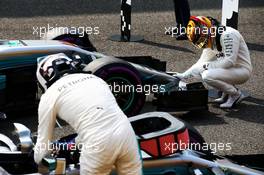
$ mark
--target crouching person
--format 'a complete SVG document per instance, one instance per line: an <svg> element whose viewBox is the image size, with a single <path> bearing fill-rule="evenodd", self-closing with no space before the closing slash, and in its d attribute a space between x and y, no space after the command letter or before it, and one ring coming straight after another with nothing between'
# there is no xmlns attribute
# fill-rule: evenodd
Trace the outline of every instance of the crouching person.
<svg viewBox="0 0 264 175"><path fill-rule="evenodd" d="M199 60L193 66L183 73L176 74L175 76L181 79L196 78L194 79L202 80L205 84L222 92L221 98L215 99L215 102L221 103L220 108L231 108L235 104L242 100L244 96L239 89L235 87L235 85L242 84L249 80L252 70L250 55L248 48L241 34L236 30L230 27L221 26L218 21L210 17L198 16L196 17L192 16L187 27L187 34L188 38L193 44L199 48L203 48L202 54Z"/></svg>
<svg viewBox="0 0 264 175"><path fill-rule="evenodd" d="M119 107L107 83L94 75L82 73L77 73L72 60L63 54L54 54L43 59L38 66L37 71L37 77L39 85L45 92L42 96L39 104L38 113L38 122L39 120L37 142L35 147L34 158L38 165L44 157L49 153L49 149L43 149L42 144L48 145L52 138L57 115L75 129L78 135L76 142L82 144L80 160L80 173L84 175L109 175L114 164L119 175L142 175L142 165L137 142L135 134L129 121L126 116Z"/></svg>

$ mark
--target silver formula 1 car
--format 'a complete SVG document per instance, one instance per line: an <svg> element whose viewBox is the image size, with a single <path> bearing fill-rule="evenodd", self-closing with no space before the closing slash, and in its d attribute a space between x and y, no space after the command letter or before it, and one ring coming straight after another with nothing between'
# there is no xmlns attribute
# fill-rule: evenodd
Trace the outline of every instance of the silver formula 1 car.
<svg viewBox="0 0 264 175"><path fill-rule="evenodd" d="M264 173L258 170L249 168L235 163L226 158L215 155L211 153L210 149L199 149L201 145L206 144L202 136L192 127L186 123L174 117L167 113L161 112L152 112L130 117L129 119L137 136L143 161L143 171L145 175L228 175L263 175ZM6 133L0 132L0 174L8 173L17 174L25 174L42 172L48 174L64 173L69 174L79 174L79 151L77 146L74 146L76 134L67 136L53 142L52 143L57 150L59 150L58 154L44 158L42 162L44 167L40 168L34 163L33 154L34 141L36 136L32 137L30 130L24 125L19 123L9 123L2 120L0 124L15 129L15 134L10 131ZM176 147L176 145L185 145L182 147ZM188 145L196 145L194 148ZM112 174L116 174L114 168ZM2 119L6 117L2 114Z"/></svg>
<svg viewBox="0 0 264 175"><path fill-rule="evenodd" d="M77 59L81 60L84 67L81 71L90 72L100 77L110 84L113 88L119 87L118 92L113 92L121 109L130 117L139 113L144 105L146 100L146 96L150 94L154 94L153 102L157 105L157 110L170 111L185 111L207 109L208 96L208 92L201 83L196 83L188 84L183 88L179 87L179 80L166 72L166 64L162 61L149 57L122 57L120 58L107 56L96 51L89 41L88 36L80 39L76 36L62 35L54 38L61 40L8 40L0 41L0 109L6 112L19 109L27 109L24 107L36 107L38 100L38 91L35 74L38 58L57 53L63 53L73 59ZM128 88L130 90L124 90L120 87Z"/></svg>

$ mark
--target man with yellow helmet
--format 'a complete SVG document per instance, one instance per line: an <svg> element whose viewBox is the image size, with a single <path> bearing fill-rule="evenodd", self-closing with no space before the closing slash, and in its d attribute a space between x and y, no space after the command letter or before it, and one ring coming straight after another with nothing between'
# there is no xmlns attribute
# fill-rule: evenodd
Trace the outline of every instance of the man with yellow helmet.
<svg viewBox="0 0 264 175"><path fill-rule="evenodd" d="M219 106L222 108L231 108L235 104L243 99L244 97L240 90L235 87L235 85L245 83L250 77L252 71L252 67L248 48L241 34L236 30L230 27L223 26L214 18L202 16L191 16L186 30L188 39L198 48L204 48L200 58L193 66L183 73L176 74L175 76L181 79L196 78L194 79L202 80L205 84L222 92L223 92L221 97L214 101L218 103L223 103Z"/></svg>

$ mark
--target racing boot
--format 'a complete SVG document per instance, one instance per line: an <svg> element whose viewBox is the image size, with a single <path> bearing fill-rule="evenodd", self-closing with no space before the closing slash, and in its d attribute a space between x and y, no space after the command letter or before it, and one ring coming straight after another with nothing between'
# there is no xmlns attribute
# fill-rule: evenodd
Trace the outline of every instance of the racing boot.
<svg viewBox="0 0 264 175"><path fill-rule="evenodd" d="M223 103L227 100L228 94L227 94L223 92L222 93L221 97L214 100L213 102L216 103L222 104Z"/></svg>
<svg viewBox="0 0 264 175"><path fill-rule="evenodd" d="M228 96L228 100L224 103L220 105L220 108L231 108L236 104L242 101L245 97L239 89L236 94L232 95L230 95Z"/></svg>

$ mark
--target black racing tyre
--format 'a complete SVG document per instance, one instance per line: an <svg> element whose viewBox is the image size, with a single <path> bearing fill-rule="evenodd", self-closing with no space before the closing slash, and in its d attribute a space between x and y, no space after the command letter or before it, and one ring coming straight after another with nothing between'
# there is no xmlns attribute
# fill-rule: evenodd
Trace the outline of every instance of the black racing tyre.
<svg viewBox="0 0 264 175"><path fill-rule="evenodd" d="M109 85L116 99L119 106L128 117L133 116L138 114L144 105L145 101L145 93L136 91L136 87L142 86L141 79L137 70L127 62L111 57L101 58L92 62L85 67L83 71L89 71L106 81Z"/></svg>
<svg viewBox="0 0 264 175"><path fill-rule="evenodd" d="M191 143L198 143L202 144L206 142L205 141L203 137L201 135L194 127L189 124L185 122L185 124L188 129L189 135L190 133L191 141L190 139Z"/></svg>
<svg viewBox="0 0 264 175"><path fill-rule="evenodd" d="M207 144L201 134L192 126L189 123L185 122L184 122L186 127L187 127L189 133L190 143L194 145L190 149L200 152L201 152L208 156L212 156L211 150L210 148L206 149L207 148L206 145ZM199 144L201 146L195 146L195 144Z"/></svg>

